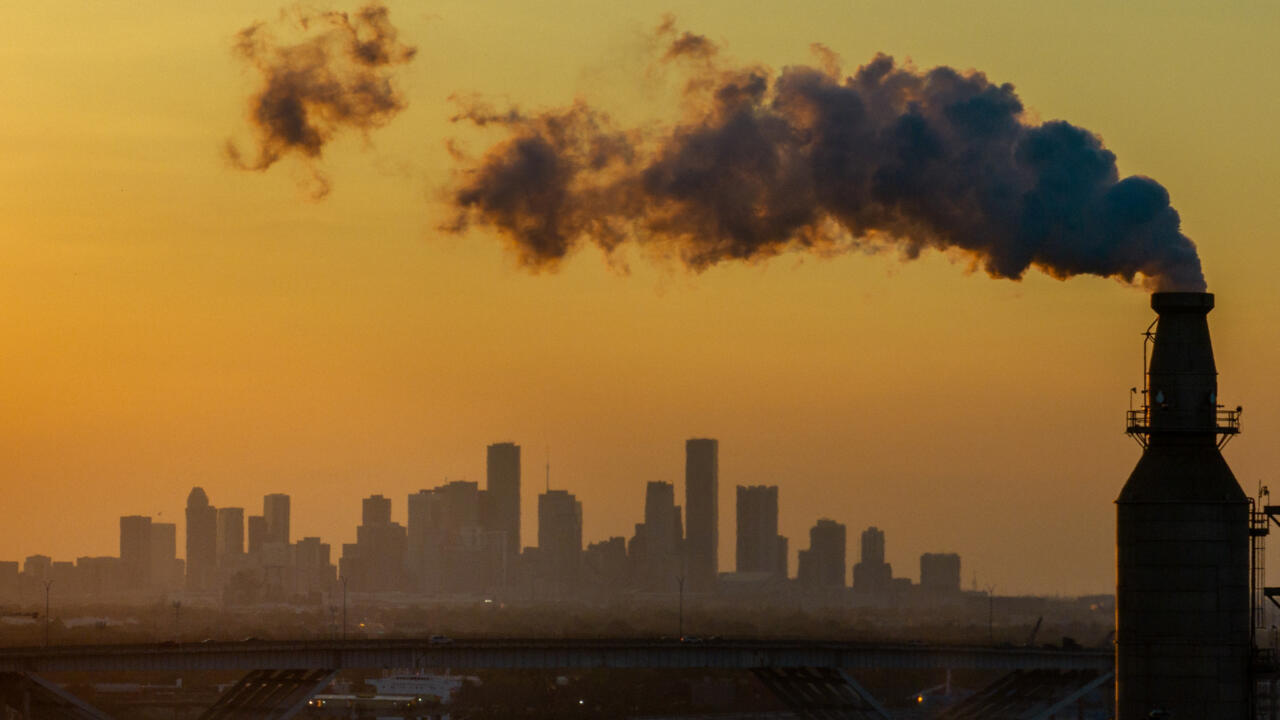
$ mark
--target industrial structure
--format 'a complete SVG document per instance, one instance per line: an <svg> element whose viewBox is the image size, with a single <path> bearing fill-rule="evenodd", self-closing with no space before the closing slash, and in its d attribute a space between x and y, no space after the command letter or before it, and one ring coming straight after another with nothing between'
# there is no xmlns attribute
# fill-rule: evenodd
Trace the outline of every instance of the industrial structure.
<svg viewBox="0 0 1280 720"><path fill-rule="evenodd" d="M1116 679L1116 719L1123 720L1156 717L1242 720L1250 715L1253 647L1250 602L1250 504L1219 450L1239 429L1240 409L1224 409L1217 396L1217 375L1207 321L1215 296L1197 292L1157 292L1150 301L1158 316L1154 334L1146 333L1151 346L1140 408L1130 410L1126 429L1145 449L1117 500Z"/></svg>

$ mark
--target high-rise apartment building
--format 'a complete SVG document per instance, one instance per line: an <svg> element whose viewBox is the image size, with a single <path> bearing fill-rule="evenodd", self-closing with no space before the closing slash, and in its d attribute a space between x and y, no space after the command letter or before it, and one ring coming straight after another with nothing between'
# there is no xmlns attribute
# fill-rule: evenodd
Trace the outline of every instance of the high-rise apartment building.
<svg viewBox="0 0 1280 720"><path fill-rule="evenodd" d="M490 444L487 449L486 468L486 529L506 533L507 553L512 560L518 556L521 548L521 505L520 501L521 479L520 446L510 442Z"/></svg>
<svg viewBox="0 0 1280 720"><path fill-rule="evenodd" d="M263 542L274 542L286 545L291 544L290 525L290 496L282 493L264 495L263 504L267 535Z"/></svg>
<svg viewBox="0 0 1280 720"><path fill-rule="evenodd" d="M718 569L718 440L702 438L686 440L685 487L686 502L685 507L686 518L685 541L686 570L690 588L697 591L706 591L714 587Z"/></svg>
<svg viewBox="0 0 1280 720"><path fill-rule="evenodd" d="M216 537L217 513L202 488L194 487L188 497L186 511L186 586L189 591L200 592L213 590L214 576L216 565Z"/></svg>
<svg viewBox="0 0 1280 720"><path fill-rule="evenodd" d="M809 531L810 545L808 549L800 551L797 579L802 586L809 588L844 587L846 580L845 570L847 534L845 525L829 519L820 519Z"/></svg>
<svg viewBox="0 0 1280 720"><path fill-rule="evenodd" d="M236 507L225 507L217 509L216 553L218 565L223 565L229 562L234 563L238 557L244 553L244 509Z"/></svg>
<svg viewBox="0 0 1280 720"><path fill-rule="evenodd" d="M776 575L785 574L785 557L780 556L783 545L778 536L778 486L737 486L737 519L736 572L765 572Z"/></svg>

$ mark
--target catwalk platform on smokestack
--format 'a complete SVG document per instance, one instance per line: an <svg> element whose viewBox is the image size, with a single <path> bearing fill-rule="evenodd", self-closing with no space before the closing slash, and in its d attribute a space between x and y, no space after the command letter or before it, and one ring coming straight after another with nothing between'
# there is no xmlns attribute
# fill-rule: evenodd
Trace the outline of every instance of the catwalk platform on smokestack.
<svg viewBox="0 0 1280 720"><path fill-rule="evenodd" d="M1207 323L1215 298L1209 293L1155 293L1150 301L1158 316L1146 377L1143 408L1129 412L1127 428L1144 446L1143 454L1117 499L1117 621L1116 650L1117 720L1138 720L1163 710L1170 719L1243 720L1249 716L1252 643L1250 602L1250 504L1220 452L1222 442L1239 432L1239 410L1224 410L1217 397L1217 375Z"/></svg>

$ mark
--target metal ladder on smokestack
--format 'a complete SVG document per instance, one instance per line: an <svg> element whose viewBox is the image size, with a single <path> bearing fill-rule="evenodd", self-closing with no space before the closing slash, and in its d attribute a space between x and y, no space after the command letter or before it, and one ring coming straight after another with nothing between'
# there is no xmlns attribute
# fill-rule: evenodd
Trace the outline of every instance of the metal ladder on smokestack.
<svg viewBox="0 0 1280 720"><path fill-rule="evenodd" d="M1276 633L1267 629L1264 598L1280 608L1280 587L1266 587L1265 558L1265 539L1273 522L1280 526L1280 505L1269 504L1269 489L1260 483L1257 498L1250 498L1249 529L1251 552L1251 615L1253 628L1254 666L1253 717L1258 718L1280 718L1280 656Z"/></svg>
<svg viewBox="0 0 1280 720"><path fill-rule="evenodd" d="M1250 535L1253 540L1254 557L1253 564L1254 574L1253 578L1256 597L1254 611L1255 628L1265 630L1265 622L1262 611L1261 600L1264 596L1280 609L1280 587L1265 587L1265 574L1263 566L1264 544L1263 538L1269 533L1270 522L1280 527L1280 505L1265 504L1264 500L1269 500L1269 490L1264 486L1260 488L1258 501L1251 500L1251 512ZM1255 508L1261 504L1261 511Z"/></svg>
<svg viewBox="0 0 1280 720"><path fill-rule="evenodd" d="M1276 595L1280 593L1280 588L1267 588L1265 568L1265 539L1269 532L1270 522L1275 521L1275 514L1280 512L1280 506L1265 504L1269 497L1269 488L1260 485L1257 498L1250 498L1249 527L1251 554L1251 614L1256 646L1259 633L1266 630L1263 597L1270 599L1274 604Z"/></svg>
<svg viewBox="0 0 1280 720"><path fill-rule="evenodd" d="M1280 528L1280 505L1268 504L1269 496L1269 488L1260 485L1257 501L1251 499L1250 526L1251 547L1253 552L1252 565L1252 582L1254 594L1253 613L1255 632L1266 630L1262 599L1270 600L1273 605L1280 609L1280 587L1269 587L1265 585L1265 536L1269 534L1270 523L1274 523Z"/></svg>

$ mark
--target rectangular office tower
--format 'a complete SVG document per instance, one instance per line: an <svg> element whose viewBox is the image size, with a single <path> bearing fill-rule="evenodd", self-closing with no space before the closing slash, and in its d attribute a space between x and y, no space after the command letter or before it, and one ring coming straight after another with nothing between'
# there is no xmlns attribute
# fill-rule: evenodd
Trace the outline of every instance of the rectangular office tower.
<svg viewBox="0 0 1280 720"><path fill-rule="evenodd" d="M264 541L279 543L286 545L291 543L290 526L290 496L282 493L272 493L264 496L263 504L267 535Z"/></svg>
<svg viewBox="0 0 1280 720"><path fill-rule="evenodd" d="M186 509L186 553L185 557L186 587L188 591L199 592L206 592L214 589L217 550L216 546L217 528L217 509L210 505L206 492L201 487L194 487L189 494Z"/></svg>
<svg viewBox="0 0 1280 720"><path fill-rule="evenodd" d="M799 552L798 578L800 585L810 589L834 587L841 588L845 586L846 573L845 569L847 537L846 525L825 518L820 520L809 530L810 548Z"/></svg>
<svg viewBox="0 0 1280 720"><path fill-rule="evenodd" d="M510 442L491 444L487 447L486 486L488 502L487 529L506 533L506 546L509 559L517 558L521 549L520 526L520 446Z"/></svg>
<svg viewBox="0 0 1280 720"><path fill-rule="evenodd" d="M686 532L685 546L686 565L690 588L695 591L707 591L713 588L718 572L718 443L716 439L694 439L686 440L685 492Z"/></svg>
<svg viewBox="0 0 1280 720"><path fill-rule="evenodd" d="M582 551L582 504L570 493L564 490L549 490L538 497L538 546L544 579L564 585L576 583L580 572Z"/></svg>
<svg viewBox="0 0 1280 720"><path fill-rule="evenodd" d="M122 516L120 520L120 565L124 579L132 590L147 589L151 583L152 560L151 531L152 519L147 516Z"/></svg>
<svg viewBox="0 0 1280 720"><path fill-rule="evenodd" d="M244 553L244 509L236 507L217 508L216 551L218 565L223 565L235 562L238 557Z"/></svg>
<svg viewBox="0 0 1280 720"><path fill-rule="evenodd" d="M784 559L780 559L779 553L782 548L778 533L778 486L737 486L737 572L765 572L778 575Z"/></svg>

